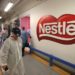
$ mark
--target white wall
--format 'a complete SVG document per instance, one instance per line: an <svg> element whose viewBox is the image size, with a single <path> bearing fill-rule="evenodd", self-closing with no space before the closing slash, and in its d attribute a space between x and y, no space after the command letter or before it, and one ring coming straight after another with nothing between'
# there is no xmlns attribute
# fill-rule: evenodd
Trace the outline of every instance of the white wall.
<svg viewBox="0 0 75 75"><path fill-rule="evenodd" d="M31 24L30 22L31 26L30 24L31 28L31 34L34 46L36 48L43 51L44 52L51 54L60 58L64 60L73 63L71 64L75 64L75 44L69 45L65 45L54 42L53 41L45 40L38 41L37 34L36 33L37 23L39 19L43 16L48 15L52 15L58 18L60 16L64 14L75 14L75 0L49 0L35 7L24 13L19 16L21 17L26 15L30 15Z"/></svg>

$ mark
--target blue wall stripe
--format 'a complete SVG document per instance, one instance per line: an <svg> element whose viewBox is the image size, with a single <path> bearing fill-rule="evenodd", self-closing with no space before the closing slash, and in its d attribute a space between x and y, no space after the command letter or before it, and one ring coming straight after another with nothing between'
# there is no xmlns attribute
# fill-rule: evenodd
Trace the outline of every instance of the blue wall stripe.
<svg viewBox="0 0 75 75"><path fill-rule="evenodd" d="M58 61L62 63L75 69L75 64L73 64L71 63L61 59L57 57L47 53L43 52L42 51L37 49L30 46L30 49L34 51L38 52L48 57Z"/></svg>

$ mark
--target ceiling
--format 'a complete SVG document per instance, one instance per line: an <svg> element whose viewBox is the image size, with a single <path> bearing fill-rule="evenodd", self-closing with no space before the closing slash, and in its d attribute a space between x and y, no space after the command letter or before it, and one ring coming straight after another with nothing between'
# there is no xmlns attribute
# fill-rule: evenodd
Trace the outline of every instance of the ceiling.
<svg viewBox="0 0 75 75"><path fill-rule="evenodd" d="M2 21L4 21L12 16L13 14L20 14L22 12L20 10L24 9L26 11L36 5L44 1L48 1L46 0L0 0L0 16L4 17L2 19ZM9 1L13 2L14 4L11 10L10 10L6 13L5 11L4 13L4 8L5 8ZM18 12L19 12L20 13L18 13Z"/></svg>
<svg viewBox="0 0 75 75"><path fill-rule="evenodd" d="M0 16L2 16L4 20L10 16L13 12L14 11L12 7L12 11L11 11L6 12L8 13L4 12L4 9L8 3L10 1L14 3L14 4L13 8L14 7L22 0L0 0Z"/></svg>

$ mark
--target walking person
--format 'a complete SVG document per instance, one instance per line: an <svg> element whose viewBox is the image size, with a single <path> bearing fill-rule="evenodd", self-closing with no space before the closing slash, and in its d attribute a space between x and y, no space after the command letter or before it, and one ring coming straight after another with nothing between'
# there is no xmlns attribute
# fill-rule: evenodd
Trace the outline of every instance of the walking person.
<svg viewBox="0 0 75 75"><path fill-rule="evenodd" d="M23 42L22 51L22 56L24 56L24 48L28 45L28 41L27 32L25 31L25 27L22 27L21 33L21 37Z"/></svg>
<svg viewBox="0 0 75 75"><path fill-rule="evenodd" d="M9 74L7 75L25 75L25 70L22 57L22 41L20 37L18 37L22 34L21 33L19 28L14 28L13 27L12 32L9 38L6 39L0 51L0 64L1 68L6 70L8 68L9 71L8 72Z"/></svg>

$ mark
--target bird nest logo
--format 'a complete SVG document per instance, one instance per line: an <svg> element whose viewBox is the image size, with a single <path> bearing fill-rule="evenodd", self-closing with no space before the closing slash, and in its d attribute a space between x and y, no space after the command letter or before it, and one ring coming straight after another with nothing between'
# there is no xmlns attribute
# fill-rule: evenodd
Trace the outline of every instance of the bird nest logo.
<svg viewBox="0 0 75 75"><path fill-rule="evenodd" d="M45 16L39 19L37 26L37 36L39 41L41 40L45 40L43 39L52 41L57 42L63 44L74 44L75 42L75 15L71 14L65 14L63 15L58 18L55 17L51 15Z"/></svg>

